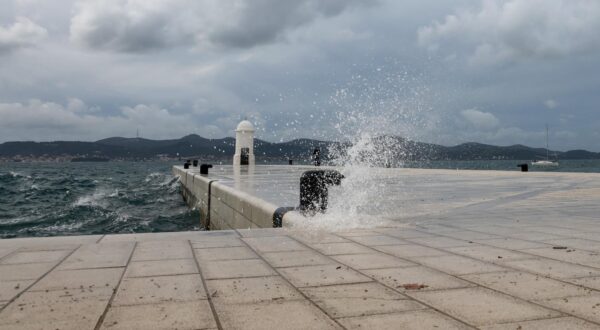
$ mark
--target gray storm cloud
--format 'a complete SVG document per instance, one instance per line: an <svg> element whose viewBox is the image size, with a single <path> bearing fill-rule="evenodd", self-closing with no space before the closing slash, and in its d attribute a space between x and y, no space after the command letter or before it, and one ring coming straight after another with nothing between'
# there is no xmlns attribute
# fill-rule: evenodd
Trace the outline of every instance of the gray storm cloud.
<svg viewBox="0 0 600 330"><path fill-rule="evenodd" d="M208 137L230 136L237 121L246 116L257 124L259 138L276 141L305 137L325 139L343 137L336 129L346 117L338 115L357 113L368 122L386 122L384 129L374 124L375 131L412 137L421 141L450 144L472 141L491 143L543 145L546 122L550 127L552 145L559 149L587 148L596 150L599 133L600 40L600 2L593 0L293 0L0 0L0 140L93 140L115 135L134 136L138 127L144 137L160 139L195 133ZM340 100L339 94L346 89L349 96Z"/></svg>
<svg viewBox="0 0 600 330"><path fill-rule="evenodd" d="M78 3L70 27L70 37L72 41L90 48L130 52L141 52L184 45L204 48L212 45L232 47L247 48L275 41L288 30L311 22L320 17L329 17L334 16L355 5L372 3L374 0L301 0L291 1L271 0L233 1L187 0L92 0Z"/></svg>

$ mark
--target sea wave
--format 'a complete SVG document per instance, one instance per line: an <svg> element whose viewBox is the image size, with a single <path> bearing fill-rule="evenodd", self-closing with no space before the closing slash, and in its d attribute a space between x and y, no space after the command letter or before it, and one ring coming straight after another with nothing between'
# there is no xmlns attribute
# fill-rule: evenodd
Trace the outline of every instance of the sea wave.
<svg viewBox="0 0 600 330"><path fill-rule="evenodd" d="M162 173L158 172L154 172L149 174L148 174L144 180L146 182L150 182L156 180L157 178L161 178L165 175Z"/></svg>
<svg viewBox="0 0 600 330"><path fill-rule="evenodd" d="M171 174L171 164L142 162L136 163L115 163L98 164L92 168L84 166L75 166L67 163L53 164L0 163L0 237L52 236L57 235L125 233L187 230L197 229L199 223L197 212L188 210L178 193L179 186L178 179Z"/></svg>
<svg viewBox="0 0 600 330"><path fill-rule="evenodd" d="M97 190L90 194L87 194L78 198L72 205L72 206L76 207L81 206L106 207L107 205L106 198L111 195L110 190Z"/></svg>

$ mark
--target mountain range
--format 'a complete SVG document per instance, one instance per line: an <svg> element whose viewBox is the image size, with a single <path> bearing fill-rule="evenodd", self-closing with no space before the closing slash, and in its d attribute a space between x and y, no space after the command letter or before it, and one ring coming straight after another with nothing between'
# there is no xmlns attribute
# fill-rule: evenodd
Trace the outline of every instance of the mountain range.
<svg viewBox="0 0 600 330"><path fill-rule="evenodd" d="M0 158L41 158L72 157L118 159L197 158L228 159L234 154L235 138L208 139L192 133L179 139L159 140L136 138L113 137L92 142L65 141L43 142L7 142L0 144ZM495 159L522 160L545 159L546 149L529 147L524 145L498 146L476 143L466 143L454 146L445 146L414 141L395 136L381 136L370 141L375 148L374 152L389 153L394 160L490 160ZM286 142L276 143L255 139L255 154L258 159L279 159L284 162L286 159L309 160L314 148L320 148L325 159L331 149L346 150L351 144L343 142L322 141L310 139L298 139ZM549 151L552 156L561 159L600 159L600 153L583 150L572 150L567 152Z"/></svg>

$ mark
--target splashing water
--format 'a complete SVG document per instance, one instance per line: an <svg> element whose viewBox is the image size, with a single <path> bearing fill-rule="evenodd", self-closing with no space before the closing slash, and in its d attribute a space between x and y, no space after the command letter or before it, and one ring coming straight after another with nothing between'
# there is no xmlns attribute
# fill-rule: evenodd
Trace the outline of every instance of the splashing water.
<svg viewBox="0 0 600 330"><path fill-rule="evenodd" d="M340 142L328 153L331 162L345 177L341 185L329 188L329 204L326 212L307 219L303 219L302 223L292 223L292 227L298 227L339 230L353 228L362 228L398 224L407 205L405 196L410 193L402 188L402 178L397 170L389 169L403 166L418 146L412 139L418 138L423 131L431 131L436 125L437 118L433 115L432 108L427 101L431 97L428 93L428 89L403 75L385 76L377 84L360 78L354 81L346 88L338 90L331 98L331 104L337 108L333 128L335 139Z"/></svg>

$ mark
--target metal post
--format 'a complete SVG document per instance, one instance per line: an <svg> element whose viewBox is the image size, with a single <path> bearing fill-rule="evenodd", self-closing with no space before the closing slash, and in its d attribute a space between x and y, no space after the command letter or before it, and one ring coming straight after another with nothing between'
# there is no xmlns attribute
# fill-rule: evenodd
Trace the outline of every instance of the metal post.
<svg viewBox="0 0 600 330"><path fill-rule="evenodd" d="M328 201L328 187L334 185L340 185L344 176L336 170L315 170L304 172L300 179L300 204L298 208L301 212L306 213L313 214L317 212L323 212L326 210Z"/></svg>

